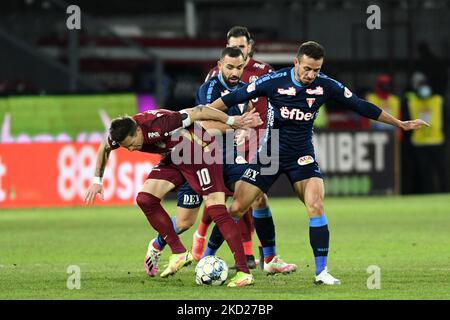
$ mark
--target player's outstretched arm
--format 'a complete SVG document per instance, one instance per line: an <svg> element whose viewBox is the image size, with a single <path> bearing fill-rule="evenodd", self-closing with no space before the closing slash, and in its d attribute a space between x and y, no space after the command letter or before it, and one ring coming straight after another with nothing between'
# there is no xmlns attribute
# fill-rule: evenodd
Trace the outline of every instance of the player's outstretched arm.
<svg viewBox="0 0 450 320"><path fill-rule="evenodd" d="M406 121L402 121L398 119L397 119L388 113L384 111L382 111L382 112L377 120L381 122L389 124L400 128L405 131L407 131L419 129L425 126L429 127L429 124L423 120L422 119L418 119Z"/></svg>
<svg viewBox="0 0 450 320"><path fill-rule="evenodd" d="M228 125L233 128L251 128L261 124L262 122L260 118L258 113L254 112L254 110L248 112L241 116L229 116L225 113L217 109L213 108L209 106L200 105L193 108L187 109L182 110L182 112L187 114L190 120L189 122L209 120L213 120L221 122Z"/></svg>
<svg viewBox="0 0 450 320"><path fill-rule="evenodd" d="M86 192L84 201L89 205L94 203L95 198L97 194L101 195L102 200L104 200L103 188L102 179L104 172L109 156L111 149L107 142L103 141L98 150L97 157L95 175L93 179L92 183Z"/></svg>

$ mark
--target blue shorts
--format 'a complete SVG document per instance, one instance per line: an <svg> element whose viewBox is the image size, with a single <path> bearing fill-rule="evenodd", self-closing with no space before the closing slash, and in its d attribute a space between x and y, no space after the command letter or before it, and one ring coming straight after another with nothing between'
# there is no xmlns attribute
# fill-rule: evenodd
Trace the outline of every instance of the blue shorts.
<svg viewBox="0 0 450 320"><path fill-rule="evenodd" d="M178 190L177 195L178 201L176 206L188 209L193 209L198 208L202 205L203 198L194 191L186 181ZM223 164L223 170L225 186L230 190L234 190L234 183L240 179L248 167L248 164Z"/></svg>
<svg viewBox="0 0 450 320"><path fill-rule="evenodd" d="M280 157L277 170L268 174L263 171L266 170L270 167L270 164L265 165L260 163L250 164L241 178L241 180L256 186L265 193L267 193L273 184L282 173L286 174L292 185L296 182L314 177L323 178L321 171L315 158L314 152L310 151L299 157Z"/></svg>
<svg viewBox="0 0 450 320"><path fill-rule="evenodd" d="M202 196L198 195L191 187L188 183L187 180L185 183L181 185L177 192L178 204L177 202L178 207L180 207L188 209L192 209L199 208L201 205L203 200Z"/></svg>

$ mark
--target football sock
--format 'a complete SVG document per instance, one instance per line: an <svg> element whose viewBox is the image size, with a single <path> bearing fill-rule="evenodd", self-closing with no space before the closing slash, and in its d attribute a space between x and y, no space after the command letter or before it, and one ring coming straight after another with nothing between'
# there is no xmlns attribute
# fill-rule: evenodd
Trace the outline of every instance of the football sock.
<svg viewBox="0 0 450 320"><path fill-rule="evenodd" d="M204 257L210 255L215 255L218 250L221 246L225 240L219 229L217 224L215 224L210 236L207 247L202 257ZM236 224L241 220L232 217L233 222ZM244 249L244 254L245 252L245 247Z"/></svg>
<svg viewBox="0 0 450 320"><path fill-rule="evenodd" d="M211 234L209 238L207 247L204 253L203 257L210 255L215 255L217 251L225 240L220 232L220 231L217 224L213 227Z"/></svg>
<svg viewBox="0 0 450 320"><path fill-rule="evenodd" d="M226 209L225 205L214 205L212 206L208 206L205 211L209 214L218 227L221 233L225 239L234 257L236 269L237 271L241 271L246 273L250 273L246 263L246 259L239 232L238 228Z"/></svg>
<svg viewBox="0 0 450 320"><path fill-rule="evenodd" d="M259 263L261 271L262 270L264 269L264 255L261 243L262 242L258 241L259 258Z"/></svg>
<svg viewBox="0 0 450 320"><path fill-rule="evenodd" d="M166 212L161 205L161 200L153 195L149 193L143 192L139 192L137 196L136 201L139 206L146 216L148 221L151 225L165 240L171 249L174 254L186 252L186 249L182 243L180 239L174 230L172 222L169 216Z"/></svg>
<svg viewBox="0 0 450 320"><path fill-rule="evenodd" d="M167 244L167 243L164 239L159 233L154 243L154 247L159 250L163 250ZM182 231L180 231L176 226L176 216L171 217L173 228L177 235L178 235L184 232Z"/></svg>
<svg viewBox="0 0 450 320"><path fill-rule="evenodd" d="M207 212L206 207L205 205L203 212L197 231L198 235L205 237L207 233L208 228L212 221L212 219L208 213Z"/></svg>
<svg viewBox="0 0 450 320"><path fill-rule="evenodd" d="M241 234L241 238L243 242L244 250L246 255L253 255L252 238L252 230L253 220L250 211L248 211L248 212L244 214L242 218L238 221L238 226Z"/></svg>
<svg viewBox="0 0 450 320"><path fill-rule="evenodd" d="M324 215L318 217L314 217L310 218L309 226L310 242L314 254L315 260L315 271L316 275L320 274L324 270L327 265L327 258L329 246L329 235L328 224L326 216Z"/></svg>
<svg viewBox="0 0 450 320"><path fill-rule="evenodd" d="M254 255L253 254L253 250L252 241L246 241L248 242L243 242L244 252L246 256Z"/></svg>
<svg viewBox="0 0 450 320"><path fill-rule="evenodd" d="M274 225L271 211L269 207L262 209L253 209L252 213L255 229L262 246L262 250L264 255L264 262L268 264L276 254L275 235L275 227Z"/></svg>

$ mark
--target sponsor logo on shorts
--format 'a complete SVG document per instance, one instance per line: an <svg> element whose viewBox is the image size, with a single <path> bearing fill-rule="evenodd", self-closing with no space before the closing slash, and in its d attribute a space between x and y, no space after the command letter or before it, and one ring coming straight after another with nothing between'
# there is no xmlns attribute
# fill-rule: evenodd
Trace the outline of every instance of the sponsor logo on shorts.
<svg viewBox="0 0 450 320"><path fill-rule="evenodd" d="M303 156L298 159L298 164L301 166L307 165L313 163L314 163L314 158L312 156L308 155L307 156Z"/></svg>
<svg viewBox="0 0 450 320"><path fill-rule="evenodd" d="M256 182L257 175L260 174L258 171L248 168L244 173L243 176L252 181Z"/></svg>
<svg viewBox="0 0 450 320"><path fill-rule="evenodd" d="M296 120L301 121L309 121L313 119L315 112L311 113L308 112L306 113L300 110L295 108L289 109L286 107L282 107L280 110L281 116L286 119Z"/></svg>
<svg viewBox="0 0 450 320"><path fill-rule="evenodd" d="M186 205L196 205L200 203L200 199L199 195L190 195L186 194L184 195L183 196L183 204Z"/></svg>

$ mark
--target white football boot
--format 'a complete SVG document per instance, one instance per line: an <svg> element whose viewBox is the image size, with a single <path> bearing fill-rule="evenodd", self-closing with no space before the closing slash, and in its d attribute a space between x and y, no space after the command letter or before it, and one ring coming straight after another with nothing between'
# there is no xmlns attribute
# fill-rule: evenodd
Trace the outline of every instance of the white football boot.
<svg viewBox="0 0 450 320"><path fill-rule="evenodd" d="M145 256L144 263L144 267L146 271L146 272L150 277L154 277L157 273L159 268L159 262L161 255L161 251L154 248L153 244L155 240L156 239L152 239L149 244L147 252Z"/></svg>
<svg viewBox="0 0 450 320"><path fill-rule="evenodd" d="M270 275L279 274L288 274L297 270L297 265L291 263L287 263L282 260L279 256L275 256L270 262L266 263L264 263L264 269L262 269Z"/></svg>
<svg viewBox="0 0 450 320"><path fill-rule="evenodd" d="M337 285L341 285L341 281L335 278L330 274L328 272L326 266L325 268L320 274L315 277L315 284Z"/></svg>

